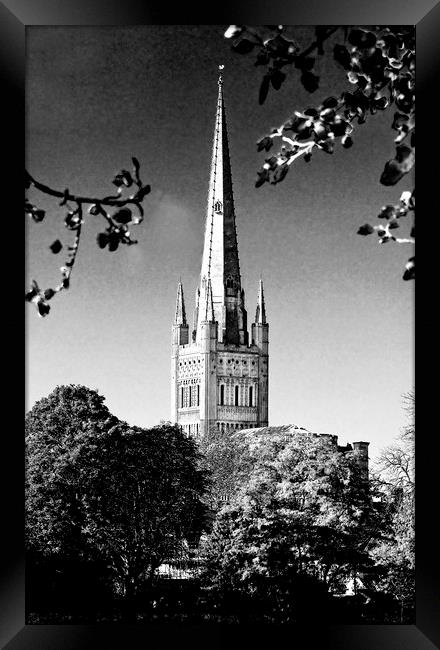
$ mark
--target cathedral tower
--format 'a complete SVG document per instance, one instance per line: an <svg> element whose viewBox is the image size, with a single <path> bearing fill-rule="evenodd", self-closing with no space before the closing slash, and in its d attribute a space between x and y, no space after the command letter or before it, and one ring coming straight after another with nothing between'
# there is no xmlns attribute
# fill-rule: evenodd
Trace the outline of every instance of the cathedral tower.
<svg viewBox="0 0 440 650"><path fill-rule="evenodd" d="M172 330L171 403L172 407L171 420L181 425L185 432L198 438L215 428L222 431L268 426L268 332L262 279L260 281L255 320L251 328L251 341L248 333L245 294L241 284L229 150L222 82L220 74L209 187L203 252L199 285L196 292L193 326L191 334L187 323L182 282L178 286L175 317Z"/></svg>

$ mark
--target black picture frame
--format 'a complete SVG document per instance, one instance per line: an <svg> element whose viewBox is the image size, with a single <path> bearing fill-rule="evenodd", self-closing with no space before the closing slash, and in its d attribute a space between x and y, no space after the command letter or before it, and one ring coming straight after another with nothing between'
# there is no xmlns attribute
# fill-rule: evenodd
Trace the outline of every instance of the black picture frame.
<svg viewBox="0 0 440 650"><path fill-rule="evenodd" d="M3 445L9 473L3 513L5 550L3 556L0 604L2 623L0 643L6 650L31 649L110 648L165 647L184 644L214 648L226 645L273 645L279 642L303 650L307 648L366 650L430 650L440 646L440 613L436 579L438 544L435 534L431 534L430 511L434 515L438 500L436 456L432 454L429 439L433 429L428 426L418 429L419 440L416 444L417 520L416 556L417 576L416 625L375 625L319 626L319 620L313 630L299 627L244 629L222 625L205 627L124 625L25 625L24 602L23 485L23 445L21 409L7 410L10 421L4 431ZM438 165L429 164L430 120L440 57L440 3L430 0L375 0L367 3L362 0L332 2L317 0L263 3L239 1L199 6L175 5L153 2L94 0L57 1L53 0L4 0L0 5L0 61L4 87L3 126L13 133L13 145L7 153L8 196L12 203L10 215L16 213L22 189L24 139L25 39L26 27L33 25L114 25L171 23L176 24L282 23L289 24L416 24L417 46L417 92L419 108L419 141L424 152L418 159L417 174L418 195L425 218L429 218L438 185ZM435 341L435 319L429 310L422 318L418 333L422 341ZM434 385L424 383L423 395L418 396L418 412L429 412L429 406L435 404ZM422 261L418 282L423 284L429 280L429 263ZM24 332L15 326L15 337ZM13 290L21 297L22 286ZM22 338L15 349L22 349ZM422 260L430 258L423 251ZM9 311L6 325L12 319Z"/></svg>

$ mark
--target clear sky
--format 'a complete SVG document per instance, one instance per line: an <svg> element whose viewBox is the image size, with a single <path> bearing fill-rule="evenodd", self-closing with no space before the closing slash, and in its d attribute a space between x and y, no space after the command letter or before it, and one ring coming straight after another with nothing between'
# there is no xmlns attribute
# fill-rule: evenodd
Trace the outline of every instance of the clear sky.
<svg viewBox="0 0 440 650"><path fill-rule="evenodd" d="M80 383L100 391L112 413L134 425L151 426L170 418L170 340L178 279L183 282L187 313L191 316L200 269L217 91L218 64L224 63L224 92L228 125L241 271L249 323L254 319L260 273L264 279L267 317L270 324L269 424L294 423L314 431L338 434L341 444L357 440L371 441L371 457L392 440L406 422L401 397L413 387L414 285L400 278L412 247L377 243L377 238L356 235L357 227L374 219L383 203L395 203L403 190L412 188L410 177L387 189L377 182L385 162L394 155L393 109L373 116L354 132L354 146L346 151L339 145L333 155L318 152L309 164L299 159L281 184L254 188L256 172L265 157L256 151L255 141L292 114L343 90L348 84L330 55L320 63L321 86L313 95L306 92L293 72L279 92L271 91L263 107L257 103L262 72L249 56L236 55L222 36L227 26L164 26L122 27L27 27L26 165L33 177L57 189L100 196L113 193L112 177L122 168L130 169L133 154L140 160L142 181L152 184L152 193L144 201L146 219L133 233L139 244L113 252L98 249L95 235L104 228L99 217L88 218L69 290L55 297L50 315L40 319L32 305L26 305L27 408L61 384ZM34 193L34 201L49 212L44 222L27 227L27 275L44 287L57 285L64 257L52 254L48 247L58 237L66 244L73 234L65 230L63 209L55 201ZM309 29L294 28L299 41L309 43Z"/></svg>

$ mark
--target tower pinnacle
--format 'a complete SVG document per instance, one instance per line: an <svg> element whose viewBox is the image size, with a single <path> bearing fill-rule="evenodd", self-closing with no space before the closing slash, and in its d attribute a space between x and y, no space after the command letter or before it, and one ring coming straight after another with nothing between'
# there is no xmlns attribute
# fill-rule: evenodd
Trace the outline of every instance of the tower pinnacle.
<svg viewBox="0 0 440 650"><path fill-rule="evenodd" d="M266 316L264 296L263 285L263 281L260 277L259 287L259 291L256 310L255 322L261 324L266 324Z"/></svg>
<svg viewBox="0 0 440 650"><path fill-rule="evenodd" d="M177 292L176 305L175 317L174 322L175 325L187 325L185 308L183 290L182 282L179 280Z"/></svg>

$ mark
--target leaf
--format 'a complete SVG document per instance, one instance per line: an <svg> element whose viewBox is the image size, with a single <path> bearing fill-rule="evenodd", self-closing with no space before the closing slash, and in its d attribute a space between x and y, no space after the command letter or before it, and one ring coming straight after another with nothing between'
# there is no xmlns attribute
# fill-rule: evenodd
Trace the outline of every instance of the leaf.
<svg viewBox="0 0 440 650"><path fill-rule="evenodd" d="M415 257L413 257L408 260L408 262L405 266L405 271L403 275L403 280L407 281L410 280L415 279Z"/></svg>
<svg viewBox="0 0 440 650"><path fill-rule="evenodd" d="M358 228L357 234L364 235L368 235L373 233L374 231L374 227L369 224L365 224L362 226Z"/></svg>
<svg viewBox="0 0 440 650"><path fill-rule="evenodd" d="M103 249L107 246L109 239L108 234L103 232L102 232L97 235L97 240L98 246L102 249Z"/></svg>
<svg viewBox="0 0 440 650"><path fill-rule="evenodd" d="M246 38L241 38L241 40L236 43L232 45L232 49L236 52L240 54L247 54L251 52L254 48L255 44Z"/></svg>
<svg viewBox="0 0 440 650"><path fill-rule="evenodd" d="M353 140L351 136L345 135L347 136L343 136L341 140L342 146L345 148L350 148L353 144Z"/></svg>
<svg viewBox="0 0 440 650"><path fill-rule="evenodd" d="M269 170L265 169L263 169L257 172L257 179L255 183L255 187L257 188L263 185L265 182L269 181Z"/></svg>
<svg viewBox="0 0 440 650"><path fill-rule="evenodd" d="M351 63L351 56L348 50L345 46L337 44L334 48L333 52L334 60L341 65L344 69L349 70Z"/></svg>
<svg viewBox="0 0 440 650"><path fill-rule="evenodd" d="M112 183L119 187L123 185L124 185L124 180L122 174L119 173L114 176Z"/></svg>
<svg viewBox="0 0 440 650"><path fill-rule="evenodd" d="M274 172L273 175L271 183L276 184L284 179L287 174L289 170L289 166L286 164L282 164L277 167Z"/></svg>
<svg viewBox="0 0 440 650"><path fill-rule="evenodd" d="M237 36L243 32L243 26L237 25L230 25L224 34L224 38L228 38L227 39L236 37Z"/></svg>
<svg viewBox="0 0 440 650"><path fill-rule="evenodd" d="M118 211L114 213L112 217L113 221L114 221L119 224L126 224L131 222L132 218L132 212L129 208L125 207L121 207Z"/></svg>
<svg viewBox="0 0 440 650"><path fill-rule="evenodd" d="M57 238L50 246L50 250L55 254L59 253L62 250L63 246L60 240L58 239Z"/></svg>
<svg viewBox="0 0 440 650"><path fill-rule="evenodd" d="M395 157L397 161L403 165L403 169L405 173L409 171L412 167L414 163L415 159L415 155L413 149L405 145L397 145L396 148L396 155Z"/></svg>
<svg viewBox="0 0 440 650"><path fill-rule="evenodd" d="M303 71L303 72L300 78L301 82L303 86L308 92L313 93L318 89L319 85L319 77L311 72L309 71Z"/></svg>
<svg viewBox="0 0 440 650"><path fill-rule="evenodd" d="M266 99L269 90L270 82L270 77L267 73L263 77L260 87L259 92L259 104L262 105Z"/></svg>
<svg viewBox="0 0 440 650"><path fill-rule="evenodd" d="M334 150L334 142L329 140L323 142L319 145L323 151L329 154L333 154Z"/></svg>
<svg viewBox="0 0 440 650"><path fill-rule="evenodd" d="M29 302L30 302L38 295L38 291L33 287L32 289L25 294L25 300Z"/></svg>
<svg viewBox="0 0 440 650"><path fill-rule="evenodd" d="M53 289L49 288L43 291L45 292L43 293L44 297L45 300L49 300L54 296L56 292Z"/></svg>
<svg viewBox="0 0 440 650"><path fill-rule="evenodd" d="M374 47L376 43L376 35L372 32L361 29L353 29L348 36L348 40L350 44L363 49L368 49Z"/></svg>
<svg viewBox="0 0 440 650"><path fill-rule="evenodd" d="M40 209L34 209L31 214L32 215L32 219L36 222L40 222L44 219L45 215L46 214L44 210Z"/></svg>
<svg viewBox="0 0 440 650"><path fill-rule="evenodd" d="M257 151L263 151L261 150L269 151L270 149L273 145L273 139L268 136L266 136L257 142Z"/></svg>
<svg viewBox="0 0 440 650"><path fill-rule="evenodd" d="M282 70L275 69L272 73L270 77L271 82L273 87L275 90L279 90L282 84L286 78L286 74L281 71Z"/></svg>
<svg viewBox="0 0 440 650"><path fill-rule="evenodd" d="M119 240L118 236L113 233L109 236L108 247L109 251L113 252L116 251L119 245Z"/></svg>
<svg viewBox="0 0 440 650"><path fill-rule="evenodd" d="M70 230L77 230L82 223L82 220L80 216L77 212L73 212L69 211L66 216L65 219L65 226Z"/></svg>
<svg viewBox="0 0 440 650"><path fill-rule="evenodd" d="M304 115L306 115L312 117L318 117L319 113L319 112L316 108L310 107L305 110L304 111Z"/></svg>
<svg viewBox="0 0 440 650"><path fill-rule="evenodd" d="M383 218L387 219L394 218L396 213L396 211L395 206L391 205L387 205L382 207L381 211L378 215L379 219Z"/></svg>
<svg viewBox="0 0 440 650"><path fill-rule="evenodd" d="M137 201L142 201L146 195L150 193L151 189L151 185L143 185L138 191L133 198Z"/></svg>
<svg viewBox="0 0 440 650"><path fill-rule="evenodd" d="M415 161L415 155L412 149L404 145L398 145L396 148L396 158L388 161L385 165L384 169L380 178L380 183L386 186L390 186L395 184L407 173L412 169Z"/></svg>
<svg viewBox="0 0 440 650"><path fill-rule="evenodd" d="M322 104L323 109L333 109L337 107L339 102L338 101L336 97L330 96L323 101Z"/></svg>
<svg viewBox="0 0 440 650"><path fill-rule="evenodd" d="M287 39L279 33L273 38L265 41L265 46L268 51L273 55L271 56L287 57L294 54L298 50L298 46L294 41Z"/></svg>
<svg viewBox="0 0 440 650"><path fill-rule="evenodd" d="M44 317L48 314L50 310L50 307L44 300L40 299L42 300L37 301L36 305L40 316Z"/></svg>

